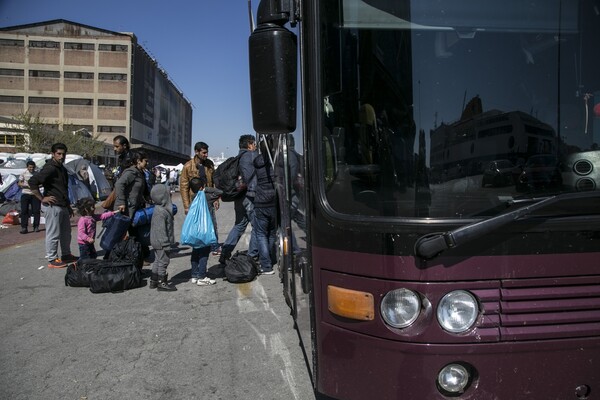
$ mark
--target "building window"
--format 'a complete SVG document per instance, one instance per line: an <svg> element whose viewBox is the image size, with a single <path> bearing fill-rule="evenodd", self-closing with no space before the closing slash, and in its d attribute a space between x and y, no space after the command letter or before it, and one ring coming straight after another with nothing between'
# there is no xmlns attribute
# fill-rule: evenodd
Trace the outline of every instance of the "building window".
<svg viewBox="0 0 600 400"><path fill-rule="evenodd" d="M24 71L19 69L6 69L0 68L0 76L24 76Z"/></svg>
<svg viewBox="0 0 600 400"><path fill-rule="evenodd" d="M98 126L98 132L109 133L125 133L125 127L123 126Z"/></svg>
<svg viewBox="0 0 600 400"><path fill-rule="evenodd" d="M24 97L22 96L6 96L0 95L0 103L14 103L23 104L24 102Z"/></svg>
<svg viewBox="0 0 600 400"><path fill-rule="evenodd" d="M99 73L99 80L108 80L121 81L125 81L127 80L127 76L126 74L114 73Z"/></svg>
<svg viewBox="0 0 600 400"><path fill-rule="evenodd" d="M24 135L16 135L4 134L0 134L0 144L5 145L11 145L15 146L24 144Z"/></svg>
<svg viewBox="0 0 600 400"><path fill-rule="evenodd" d="M99 99L98 102L98 106L113 107L126 107L126 101L124 100L117 100Z"/></svg>
<svg viewBox="0 0 600 400"><path fill-rule="evenodd" d="M126 52L128 51L128 47L127 45L107 44L99 44L98 50L101 51L122 52Z"/></svg>
<svg viewBox="0 0 600 400"><path fill-rule="evenodd" d="M94 79L94 74L90 72L69 72L65 71L64 74L64 78L67 79Z"/></svg>
<svg viewBox="0 0 600 400"><path fill-rule="evenodd" d="M58 49L60 48L60 44L59 42L49 41L30 41L29 44L30 47L39 48L53 48Z"/></svg>
<svg viewBox="0 0 600 400"><path fill-rule="evenodd" d="M87 106L92 106L93 104L93 100L91 99L71 98L64 98L63 103L65 105Z"/></svg>
<svg viewBox="0 0 600 400"><path fill-rule="evenodd" d="M59 71L55 71L35 70L30 70L29 72L29 76L31 77L52 78L60 78L60 73Z"/></svg>
<svg viewBox="0 0 600 400"><path fill-rule="evenodd" d="M0 46L11 47L24 47L24 40L1 39L0 39Z"/></svg>
<svg viewBox="0 0 600 400"><path fill-rule="evenodd" d="M48 97L29 97L29 103L32 104L59 104L59 100L58 98Z"/></svg>
<svg viewBox="0 0 600 400"><path fill-rule="evenodd" d="M95 44L91 43L79 43L65 42L64 45L64 49L71 50L89 50L94 51L95 49Z"/></svg>

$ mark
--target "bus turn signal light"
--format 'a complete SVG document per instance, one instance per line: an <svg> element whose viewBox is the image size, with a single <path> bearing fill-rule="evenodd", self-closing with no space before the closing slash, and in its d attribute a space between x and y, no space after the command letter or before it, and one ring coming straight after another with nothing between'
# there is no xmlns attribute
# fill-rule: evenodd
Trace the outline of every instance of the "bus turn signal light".
<svg viewBox="0 0 600 400"><path fill-rule="evenodd" d="M347 289L329 285L327 289L328 301L328 310L334 314L347 318L366 321L374 319L374 299L371 293Z"/></svg>

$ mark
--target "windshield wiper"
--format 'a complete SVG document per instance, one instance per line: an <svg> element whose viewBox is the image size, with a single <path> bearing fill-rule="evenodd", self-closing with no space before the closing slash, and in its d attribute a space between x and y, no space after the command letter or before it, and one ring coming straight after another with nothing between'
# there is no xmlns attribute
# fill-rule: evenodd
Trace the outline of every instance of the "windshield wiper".
<svg viewBox="0 0 600 400"><path fill-rule="evenodd" d="M538 199L530 199L536 203L521 207L507 213L464 226L458 228L444 233L433 233L422 236L415 242L415 252L416 256L426 259L432 259L447 249L456 247L495 230L502 226L529 216L533 212L552 204L563 201L584 198L600 197L600 191L566 193ZM516 203L521 202L518 200L511 203Z"/></svg>

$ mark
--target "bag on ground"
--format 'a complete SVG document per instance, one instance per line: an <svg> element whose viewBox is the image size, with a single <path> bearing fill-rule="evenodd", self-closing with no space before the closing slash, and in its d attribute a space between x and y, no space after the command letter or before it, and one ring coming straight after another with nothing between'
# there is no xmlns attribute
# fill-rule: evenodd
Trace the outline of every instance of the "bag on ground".
<svg viewBox="0 0 600 400"><path fill-rule="evenodd" d="M122 241L131 223L131 219L127 216L120 213L116 213L111 217L103 222L104 233L102 235L100 243L100 247L106 251L110 251L118 242Z"/></svg>
<svg viewBox="0 0 600 400"><path fill-rule="evenodd" d="M95 259L86 259L84 260L80 260L75 263L72 263L67 266L65 276L65 286L78 287L89 287L89 276L92 270L100 265L111 263L107 260Z"/></svg>
<svg viewBox="0 0 600 400"><path fill-rule="evenodd" d="M135 265L129 262L110 262L106 263L98 264L89 272L89 290L93 293L97 293L118 292L139 287L143 284L141 272Z"/></svg>
<svg viewBox="0 0 600 400"><path fill-rule="evenodd" d="M219 189L223 192L221 195L221 200L226 202L234 200L245 193L247 188L247 182L244 182L239 170L240 155L234 157L230 157L217 167L213 175L213 180L215 187Z"/></svg>
<svg viewBox="0 0 600 400"><path fill-rule="evenodd" d="M127 262L131 263L137 267L141 269L143 266L143 257L142 244L137 240L132 237L130 237L127 239L119 242L114 245L110 252L109 256L109 260L115 262Z"/></svg>
<svg viewBox="0 0 600 400"><path fill-rule="evenodd" d="M7 225L19 225L20 223L19 212L16 210L11 210L3 217L2 224Z"/></svg>
<svg viewBox="0 0 600 400"><path fill-rule="evenodd" d="M188 245L199 248L209 246L218 242L215 234L214 227L207 202L206 197L203 192L199 192L195 197L190 207L182 227L180 243L184 245Z"/></svg>
<svg viewBox="0 0 600 400"><path fill-rule="evenodd" d="M243 283L252 281L258 274L258 263L245 251L237 251L230 259L226 261L225 274L228 281L232 283Z"/></svg>

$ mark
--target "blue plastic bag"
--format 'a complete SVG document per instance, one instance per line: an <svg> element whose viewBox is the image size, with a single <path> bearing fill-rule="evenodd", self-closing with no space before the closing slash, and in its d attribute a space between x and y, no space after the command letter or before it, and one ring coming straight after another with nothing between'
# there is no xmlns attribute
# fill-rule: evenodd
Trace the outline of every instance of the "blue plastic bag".
<svg viewBox="0 0 600 400"><path fill-rule="evenodd" d="M200 248L210 246L217 243L217 239L215 234L214 227L206 199L204 192L200 192L195 197L190 207L182 227L180 243L184 245L189 245L196 248Z"/></svg>

